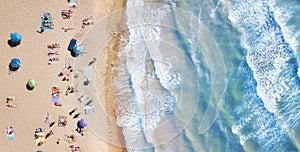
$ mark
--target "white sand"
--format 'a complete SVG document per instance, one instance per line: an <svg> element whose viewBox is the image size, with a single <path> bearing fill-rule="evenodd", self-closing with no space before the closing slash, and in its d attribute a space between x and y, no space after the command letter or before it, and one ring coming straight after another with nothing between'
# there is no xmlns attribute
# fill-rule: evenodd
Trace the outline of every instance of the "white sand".
<svg viewBox="0 0 300 152"><path fill-rule="evenodd" d="M68 84L72 84L72 81L67 82L63 82L56 75L63 69L65 58L70 57L69 51L67 51L67 47L70 40L74 36L78 39L82 39L89 28L81 29L81 21L84 16L93 16L95 22L101 19L106 13L110 13L113 6L112 0L104 0L78 1L78 8L72 10L74 11L70 20L63 20L60 15L61 9L68 9L68 3L65 1L54 1L46 0L24 1L26 0L12 1L6 0L1 2L0 7L0 18L1 22L0 37L0 85L0 100L2 100L2 104L0 104L0 130L3 129L3 133L0 133L0 151L10 152L21 151L35 151L39 149L47 152L54 151L70 151L69 144L64 139L64 134L70 135L76 127L77 120L74 120L68 115L68 126L64 128L58 127L56 123L51 129L43 123L44 116L48 111L52 117L52 120L57 121L58 115L67 115L70 110L77 106L74 94L66 96L62 93L60 99L64 105L61 107L55 107L51 101L51 88L55 85L59 86L64 93ZM84 137L80 137L73 145L82 147L82 151L90 152L107 151L121 151L122 149L113 145L109 145L88 129L87 133ZM54 30L47 30L42 34L38 34L41 13L46 11L51 12L54 24ZM60 43L61 48L59 53L60 61L52 65L48 65L47 48L46 46L52 43ZM35 145L34 134L35 128L42 128L47 132L53 130L54 134L47 139L45 144L39 147ZM10 48L7 42L10 32L18 32L24 37L19 47ZM15 57L20 58L22 65L18 71L8 74L8 66L10 59ZM15 141L6 141L4 130L10 125L14 126L16 133ZM14 109L5 107L5 100L7 96L16 96L16 100L17 108ZM37 81L37 87L31 91L27 90L25 86L27 81L32 78ZM97 60L97 67L106 68L106 60ZM62 28L70 25L76 28L67 32L63 32ZM114 130L110 129L110 131L119 132L118 128ZM57 139L60 139L60 144L56 144ZM85 115L82 112L81 116ZM122 140L122 135L119 139Z"/></svg>

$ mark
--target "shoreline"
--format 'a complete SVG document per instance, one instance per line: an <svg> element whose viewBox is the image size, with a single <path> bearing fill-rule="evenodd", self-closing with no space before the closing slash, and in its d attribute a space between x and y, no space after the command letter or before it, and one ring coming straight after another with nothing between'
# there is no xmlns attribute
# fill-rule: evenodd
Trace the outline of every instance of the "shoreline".
<svg viewBox="0 0 300 152"><path fill-rule="evenodd" d="M104 73L105 77L104 84L105 92L106 112L109 118L108 122L109 128L113 128L109 132L111 137L109 145L109 151L114 151L126 152L124 135L123 135L121 127L120 129L116 124L115 105L115 98L113 90L112 82L113 68L116 61L118 53L120 49L124 49L125 45L121 43L121 39L128 39L128 33L126 26L126 21L123 16L125 15L122 9L126 7L126 0L123 0L123 2L114 3L113 8L111 9L113 14L117 14L112 16L108 19L110 23L109 31L114 37L108 42L101 55L105 56L106 62L105 72ZM96 68L96 74L98 69ZM98 66L100 65L96 65L96 67ZM117 132L113 132L113 130Z"/></svg>

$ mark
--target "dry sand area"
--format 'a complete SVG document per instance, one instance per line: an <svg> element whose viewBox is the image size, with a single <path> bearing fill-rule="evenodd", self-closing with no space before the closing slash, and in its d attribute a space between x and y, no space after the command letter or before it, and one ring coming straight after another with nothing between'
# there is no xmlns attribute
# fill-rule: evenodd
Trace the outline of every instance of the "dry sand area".
<svg viewBox="0 0 300 152"><path fill-rule="evenodd" d="M4 130L0 135L0 151L11 152L21 151L32 152L39 150L46 152L56 152L71 151L70 144L64 140L66 136L73 133L79 118L75 119L68 115L68 112L76 107L80 107L77 101L77 95L82 91L79 86L77 93L66 95L64 93L68 85L73 85L73 77L78 71L74 70L70 81L63 81L57 75L65 66L65 58L71 58L70 52L67 49L70 39L75 38L83 43L83 51L85 47L85 36L94 27L88 27L82 28L82 19L86 16L93 16L93 20L96 26L106 16L111 13L124 7L125 2L116 0L77 0L78 8L70 8L73 12L70 19L63 19L61 16L61 10L66 9L70 9L67 1L36 0L32 1L18 0L19 1L2 0L0 6L0 18L1 22L0 37L0 100L2 101L0 105L0 130ZM126 150L114 145L115 143L109 141L118 141L117 145L124 145L123 137L120 130L115 124L113 93L110 87L111 76L111 72L116 56L120 37L127 38L126 31L117 35L106 44L105 49L99 48L95 45L93 49L99 53L92 54L87 47L86 54L82 54L83 58L92 55L98 59L94 65L95 79L93 83L98 85L95 88L96 95L93 99L102 107L104 107L104 111L95 110L94 114L102 118L103 117L102 131L106 137L101 136L88 126L83 137L78 137L76 142L71 144L81 147L81 151L87 152L124 151ZM42 12L51 12L54 26L54 30L45 30L42 34L38 33L40 24L40 19ZM59 43L59 61L52 65L48 65L48 54L47 44ZM46 133L52 130L54 134L47 138L44 145L40 146L36 146L34 135L35 128L42 128ZM107 19L108 26L103 26L103 31L107 31L107 34L113 34L120 25L125 23L123 19L120 23L120 16ZM51 88L54 86L59 86L62 92L60 98L62 105L61 107L55 106L51 101ZM7 44L11 32L18 32L23 38L20 45L12 48ZM9 72L8 64L12 58L19 58L21 61L21 67L15 72ZM10 141L6 139L5 128L13 124L15 131L15 139ZM10 108L6 106L6 97L15 95L17 108ZM68 117L68 123L66 127L57 127L57 121L59 115L63 115ZM52 119L56 124L50 128L48 125L43 122L44 117L47 112L51 115ZM25 84L30 79L35 79L38 85L31 91L27 90ZM64 32L61 27L71 26L75 29ZM84 112L80 111L80 118L85 116ZM89 64L90 58L86 62L82 64ZM75 58L75 65L78 64L77 58ZM59 144L56 143L59 138L60 140ZM109 116L108 121L105 116Z"/></svg>

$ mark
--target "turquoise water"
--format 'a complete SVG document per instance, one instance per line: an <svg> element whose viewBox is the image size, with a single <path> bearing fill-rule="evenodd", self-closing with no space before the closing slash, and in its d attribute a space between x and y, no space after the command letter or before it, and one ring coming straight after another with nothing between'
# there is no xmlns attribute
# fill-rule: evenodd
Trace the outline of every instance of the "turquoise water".
<svg viewBox="0 0 300 152"><path fill-rule="evenodd" d="M128 151L199 152L206 151L299 151L300 89L300 83L298 70L299 50L298 44L300 31L299 13L300 9L300 1L294 0L285 1L273 0L234 0L230 1L206 0L166 1L162 3L145 3L141 1L129 0L127 13L128 19L127 25L130 33L129 42L124 52L121 53L117 69L119 73L115 75L119 79L115 83L115 90L119 97L116 102L123 106L117 107L118 126L122 127Z"/></svg>

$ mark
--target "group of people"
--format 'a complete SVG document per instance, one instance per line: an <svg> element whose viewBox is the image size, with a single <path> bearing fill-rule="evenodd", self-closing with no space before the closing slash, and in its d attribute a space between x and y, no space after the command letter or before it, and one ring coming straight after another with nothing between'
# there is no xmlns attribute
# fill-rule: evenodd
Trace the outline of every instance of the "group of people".
<svg viewBox="0 0 300 152"><path fill-rule="evenodd" d="M73 12L72 10L62 10L61 14L63 19L70 19Z"/></svg>
<svg viewBox="0 0 300 152"><path fill-rule="evenodd" d="M70 79L70 73L74 70L64 69L58 74L59 75L57 76L62 78L62 81L69 81Z"/></svg>
<svg viewBox="0 0 300 152"><path fill-rule="evenodd" d="M14 96L9 96L11 97L7 97L6 100L6 105L7 107L16 108L16 104L12 102L15 100L16 100Z"/></svg>
<svg viewBox="0 0 300 152"><path fill-rule="evenodd" d="M51 65L52 65L54 61L59 61L58 53L59 51L60 45L59 43L55 43L53 44L47 45L48 49L48 64Z"/></svg>
<svg viewBox="0 0 300 152"><path fill-rule="evenodd" d="M40 146L44 144L45 139L49 138L49 137L55 133L51 130L45 134L43 129L38 127L35 131L34 137L37 141L37 146ZM52 21L52 18L50 13L43 13L40 26L41 31L36 31L42 34L43 33L45 29L53 29L54 25ZM57 48L61 47L58 43L54 43L47 46L50 51L48 53L49 59L49 63L52 64L54 60L55 61L59 60L57 56L58 54ZM69 81L71 76L70 77L72 70L73 72L72 66L68 66L70 67L63 68L65 69L59 73L57 76L62 77L62 81ZM73 12L74 14L73 10L67 9L61 11L61 15L63 19L71 19ZM55 123L55 121L52 121L51 115L48 112L44 117L44 123L50 127L52 127ZM58 99L60 95L61 92L59 88L55 86L55 87L52 88L52 98L56 98L59 101ZM70 117L71 116L73 115L73 119L79 118L80 114L79 109L75 108L69 112ZM93 24L92 17L87 17L89 18L84 18L82 21L83 28L88 25L92 25ZM7 107L16 107L16 106L13 102L15 99L15 97L7 97L7 99L6 103ZM76 91L75 87L71 86L68 85L66 89L65 95L68 95L75 92ZM67 140L70 144L76 141L76 136L73 134L69 136L68 135ZM78 7L77 6L76 0L66 0L69 4L70 8ZM80 147L72 145L70 145L70 148L71 152L80 152ZM57 121L59 127L59 123L63 126L67 125L67 120L66 118L62 118ZM62 27L62 31L66 32L75 28L71 26L66 26L68 27ZM14 131L12 127L11 127L8 132L9 133L14 133ZM61 102L54 102L57 106L61 106ZM83 128L82 130L78 130L79 133L83 135ZM60 143L60 139L59 139L55 142L58 144Z"/></svg>
<svg viewBox="0 0 300 152"><path fill-rule="evenodd" d="M85 28L85 26L92 25L94 24L93 19L93 17L91 16L87 17L83 17L85 18L82 20L82 28Z"/></svg>

